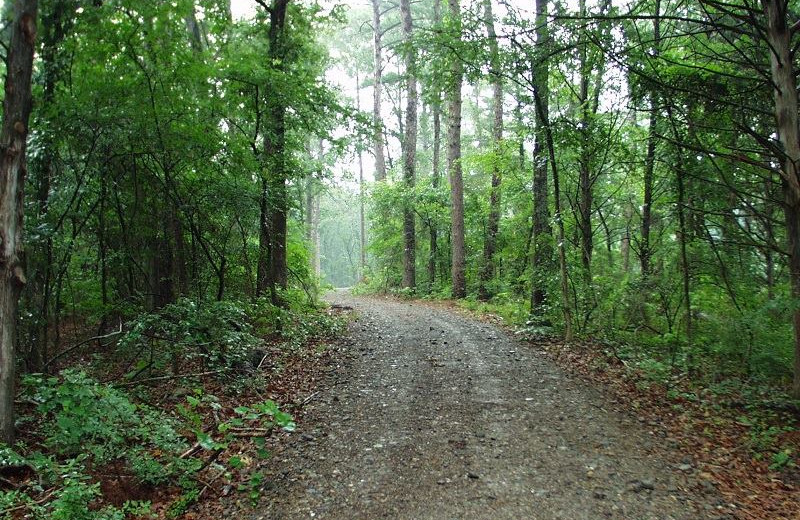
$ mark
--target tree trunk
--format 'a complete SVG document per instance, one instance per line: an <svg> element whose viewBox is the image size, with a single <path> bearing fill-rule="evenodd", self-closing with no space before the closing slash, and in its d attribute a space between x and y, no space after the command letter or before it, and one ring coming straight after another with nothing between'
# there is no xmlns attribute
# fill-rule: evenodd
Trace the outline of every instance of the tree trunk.
<svg viewBox="0 0 800 520"><path fill-rule="evenodd" d="M676 207L678 219L678 235L680 254L680 263L682 278L682 289L685 318L685 329L687 344L691 350L693 330L693 322L691 300L691 269L688 252L688 243L690 236L688 229L686 215L686 178L684 150L681 144L684 140L679 132L671 107L667 107L667 112L676 146L677 160L674 166L676 177L677 199ZM689 106L689 118L691 118L692 107Z"/></svg>
<svg viewBox="0 0 800 520"><path fill-rule="evenodd" d="M493 160L488 220L483 255L483 265L480 275L478 298L486 302L491 296L488 286L495 274L494 258L500 219L500 205L502 174L499 165L503 152L502 148L503 130L503 85L500 67L499 49L492 11L491 0L484 0L485 22L489 42L493 95L493 112L492 143L495 156Z"/></svg>
<svg viewBox="0 0 800 520"><path fill-rule="evenodd" d="M26 172L26 151L29 119L32 106L31 83L37 26L37 0L14 0L12 32L8 49L2 124L0 131L0 239L0 265L2 269L0 280L0 441L12 445L14 438L14 400L16 333L19 295L25 283L23 260L23 194Z"/></svg>
<svg viewBox="0 0 800 520"><path fill-rule="evenodd" d="M558 247L559 273L561 293L561 305L564 324L564 333L565 341L572 341L572 314L570 306L569 284L566 254L566 248L565 228L563 220L559 178L556 160L555 146L546 103L541 88L541 83L535 82L533 90L538 126L540 126L545 139L553 179L555 219L558 231ZM537 20L540 12L537 3ZM537 28L542 24L537 24Z"/></svg>
<svg viewBox="0 0 800 520"><path fill-rule="evenodd" d="M458 56L452 55L452 61L449 90L448 137L448 148L447 159L451 190L451 241L452 259L451 264L452 286L452 296L457 299L466 297L464 207L463 186L461 156L461 133L462 99L463 65ZM460 40L461 34L460 4L458 0L448 0L449 9L452 22L458 32L452 36Z"/></svg>
<svg viewBox="0 0 800 520"><path fill-rule="evenodd" d="M402 145L403 149L403 180L407 194L412 193L415 185L415 167L418 124L417 107L418 96L417 91L415 50L412 45L413 25L411 13L410 0L400 0L400 4L404 41L404 54L405 66L407 107L405 113L405 132ZM410 203L406 202L403 209L403 225L404 243L402 287L412 289L416 288L416 251L415 218L414 210Z"/></svg>
<svg viewBox="0 0 800 520"><path fill-rule="evenodd" d="M257 261L257 268L255 296L258 298L264 295L268 289L268 285L270 258L270 235L269 222L268 185L265 172L262 172L260 191L259 208L259 239Z"/></svg>
<svg viewBox="0 0 800 520"><path fill-rule="evenodd" d="M550 225L550 219L548 195L548 168L549 158L546 146L549 116L549 64L546 55L549 44L548 17L548 0L536 0L536 42L541 54L534 65L535 83L538 90L537 102L535 140L533 154L534 165L533 184L533 235L531 315L538 318L543 318L546 309L547 289L552 267L552 231Z"/></svg>
<svg viewBox="0 0 800 520"><path fill-rule="evenodd" d="M286 107L279 96L269 96L269 116L265 124L264 143L265 157L267 166L268 190L269 265L268 282L272 304L280 306L286 306L282 293L288 286L287 245L287 220L288 204L286 161L286 130L285 125ZM285 73L287 56L287 42L284 34L288 0L273 0L269 13L270 17L269 40L269 56L270 64L276 66L280 72Z"/></svg>
<svg viewBox="0 0 800 520"><path fill-rule="evenodd" d="M360 264L359 268L358 281L363 281L365 274L367 265L366 258L366 237L365 214L365 196L364 173L363 155L360 148L358 154L359 180L359 242ZM361 90L360 85L361 85L358 71L356 68L356 92L357 110L360 114L361 109L360 94Z"/></svg>
<svg viewBox="0 0 800 520"><path fill-rule="evenodd" d="M313 175L310 173L306 179L305 186L305 236L309 253L309 271L313 273L315 268L316 263L314 241L314 182Z"/></svg>
<svg viewBox="0 0 800 520"><path fill-rule="evenodd" d="M310 174L306 180L305 228L306 234L306 239L309 250L309 271L319 280L321 272L319 221L319 214L320 194L315 192L318 185L314 179L313 174ZM321 138L318 143L319 159L321 163L324 159L324 144Z"/></svg>
<svg viewBox="0 0 800 520"><path fill-rule="evenodd" d="M374 175L376 181L384 181L386 177L386 167L384 153L384 140L381 110L382 82L382 34L381 23L380 0L372 0L373 16L374 46L373 52L374 62L373 93L373 118L374 132L373 137L375 161L375 171Z"/></svg>
<svg viewBox="0 0 800 520"><path fill-rule="evenodd" d="M365 201L366 195L365 191L364 176L363 157L361 151L359 151L358 159L359 165L359 226L360 266L358 279L363 281L367 267L367 260L366 251L367 243L365 217Z"/></svg>
<svg viewBox="0 0 800 520"><path fill-rule="evenodd" d="M587 56L588 41L584 37L579 45L579 65L580 71L578 99L579 103L580 117L579 198L578 204L579 216L578 228L580 232L581 254L585 291L589 292L587 300L591 300L592 284L591 264L593 248L592 212L593 198L593 183L591 172L590 126L591 122L590 113L589 87L591 72ZM581 18L586 18L586 0L580 0L579 5Z"/></svg>
<svg viewBox="0 0 800 520"><path fill-rule="evenodd" d="M431 184L434 192L438 190L440 183L441 139L441 92L437 90L436 95L436 99L432 106L433 122L433 148L431 180ZM438 230L436 220L431 220L430 225L428 271L428 291L432 292L435 284L436 276L438 252ZM434 23L437 28L441 23L441 5L439 0L434 1Z"/></svg>
<svg viewBox="0 0 800 520"><path fill-rule="evenodd" d="M654 178L655 157L657 137L659 96L653 89L650 93L650 107L646 157L643 184L643 197L641 231L639 249L641 273L641 278L646 286L651 272L652 248L650 237L650 233L652 225L652 213ZM653 24L653 42L652 55L656 60L660 52L660 0L655 0Z"/></svg>
<svg viewBox="0 0 800 520"><path fill-rule="evenodd" d="M623 259L623 272L627 275L630 271L630 264L631 232L631 223L633 216L633 211L630 203L625 203L624 214L626 223L625 228L625 232L621 242L621 252Z"/></svg>
<svg viewBox="0 0 800 520"><path fill-rule="evenodd" d="M784 197L786 228L789 257L789 270L792 296L795 302L800 301L800 170L800 130L798 118L798 102L796 77L793 65L793 52L791 40L791 30L787 21L788 13L786 3L780 0L761 0L767 21L767 39L770 46L770 57L772 82L775 88L774 97L774 108L777 132L784 154L781 158L782 168L781 174ZM794 341L794 376L792 394L795 398L800 398L800 305L796 304L793 313Z"/></svg>

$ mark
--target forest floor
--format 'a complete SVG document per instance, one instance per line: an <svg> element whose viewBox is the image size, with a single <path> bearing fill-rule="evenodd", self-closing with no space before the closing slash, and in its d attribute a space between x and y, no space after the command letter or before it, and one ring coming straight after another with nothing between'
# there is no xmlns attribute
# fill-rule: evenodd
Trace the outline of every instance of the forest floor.
<svg viewBox="0 0 800 520"><path fill-rule="evenodd" d="M563 371L543 350L514 339L505 330L443 306L376 297L355 297L339 290L328 297L333 304L352 308L358 313L337 369L328 371L314 398L305 405L296 433L276 445L266 469L269 485L262 501L249 513L254 520L307 518L342 519L555 519L576 520L601 518L643 520L735 518L732 509L690 454L682 451L667 429L643 421L597 387ZM245 515L232 501L225 515Z"/></svg>

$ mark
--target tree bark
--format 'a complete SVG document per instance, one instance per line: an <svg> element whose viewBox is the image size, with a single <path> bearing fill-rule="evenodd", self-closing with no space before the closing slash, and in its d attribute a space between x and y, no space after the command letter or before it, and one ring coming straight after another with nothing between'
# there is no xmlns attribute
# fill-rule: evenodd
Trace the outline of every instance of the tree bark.
<svg viewBox="0 0 800 520"><path fill-rule="evenodd" d="M463 81L463 65L458 56L452 55L452 60L449 90L448 137L448 148L447 159L451 190L451 242L452 258L451 262L452 294L454 298L458 299L466 297L465 248L464 205L461 154L462 85ZM450 15L458 33L453 35L454 39L460 40L461 34L460 4L458 0L448 0Z"/></svg>
<svg viewBox="0 0 800 520"><path fill-rule="evenodd" d="M12 32L8 49L2 124L0 131L0 253L0 267L2 271L0 278L0 441L11 445L14 439L14 401L16 334L19 295L25 283L23 256L23 235L24 186L26 174L26 152L28 128L32 104L31 83L37 26L37 0L14 0Z"/></svg>
<svg viewBox="0 0 800 520"><path fill-rule="evenodd" d="M306 239L309 250L309 270L319 281L321 274L321 270L319 217L320 203L320 194L316 193L318 185L314 178L313 174L309 174L306 179L305 188L305 229ZM318 159L321 163L324 159L324 144L321 138L318 143Z"/></svg>
<svg viewBox="0 0 800 520"><path fill-rule="evenodd" d="M373 16L373 25L374 45L373 52L374 66L373 89L373 121L374 129L373 138L375 161L375 171L374 175L376 181L384 181L386 177L386 166L384 154L384 136L381 109L382 85L382 41L381 14L380 10L381 4L380 0L372 0Z"/></svg>
<svg viewBox="0 0 800 520"><path fill-rule="evenodd" d="M416 73L416 62L415 51L412 44L413 28L410 0L400 0L400 6L405 47L404 52L407 106L405 113L405 132L402 144L403 150L403 180L407 194L412 193L415 183L416 170L415 170L418 124L417 105L418 99ZM416 249L415 218L414 209L408 201L404 204L403 213L403 227L404 243L402 287L412 289L416 288Z"/></svg>
<svg viewBox="0 0 800 520"><path fill-rule="evenodd" d="M257 261L256 286L255 295L257 298L262 296L267 292L268 288L270 257L269 204L268 197L269 191L265 172L261 172L262 177L260 184L259 211L259 239Z"/></svg>
<svg viewBox="0 0 800 520"><path fill-rule="evenodd" d="M503 83L501 74L499 48L494 23L491 0L484 0L484 14L490 52L492 85L493 93L493 107L492 142L494 157L493 161L489 207L489 211L483 255L483 265L480 275L478 294L479 299L485 301L489 300L491 296L488 286L495 274L495 268L494 257L496 249L500 218L501 190L502 174L499 165L502 153L503 125Z"/></svg>
<svg viewBox="0 0 800 520"><path fill-rule="evenodd" d="M568 269L566 255L566 241L562 210L560 187L554 140L550 123L547 99L548 89L541 89L547 82L536 80L533 86L533 91L537 117L537 132L544 138L553 179L554 215L558 231L558 246L559 274L561 293L561 306L564 323L564 333L565 341L572 341L572 314L570 304ZM537 31L546 30L546 0L537 0ZM537 41L544 43L547 41L547 33L537 33ZM543 36L541 40L538 40L539 36ZM544 62L545 57L538 65Z"/></svg>
<svg viewBox="0 0 800 520"><path fill-rule="evenodd" d="M436 95L436 99L432 106L433 124L433 146L432 159L431 184L434 192L438 191L440 180L441 144L441 92L437 90ZM438 229L436 221L432 220L430 224L428 270L428 292L432 292L435 284L436 276L438 253ZM435 26L439 27L441 23L441 5L439 0L435 0L434 5L434 22Z"/></svg>
<svg viewBox="0 0 800 520"><path fill-rule="evenodd" d="M287 243L287 220L288 204L286 159L286 130L285 126L286 108L279 96L268 96L269 116L266 122L266 130L264 136L264 148L267 167L268 203L269 255L268 285L272 303L279 306L286 306L282 293L288 286ZM269 56L270 64L276 66L281 73L286 73L287 45L285 34L285 26L288 0L273 0L269 13L270 17L269 40Z"/></svg>
<svg viewBox="0 0 800 520"><path fill-rule="evenodd" d="M784 209L789 257L789 270L792 296L795 302L800 301L800 170L800 129L798 115L798 101L796 76L793 64L793 55L791 32L787 19L789 15L786 2L779 0L761 0L767 23L767 38L770 48L771 77L774 88L774 108L777 132L784 154L781 158L782 168L781 174L784 198ZM800 398L800 305L796 304L793 311L794 345L794 374L792 394L795 398Z"/></svg>
<svg viewBox="0 0 800 520"><path fill-rule="evenodd" d="M535 140L533 154L534 167L533 180L533 251L532 260L531 315L541 319L545 314L547 298L547 286L552 268L552 231L550 223L548 188L548 170L549 158L546 146L549 118L549 63L546 57L549 43L548 19L548 0L536 0L536 42L540 56L534 65L535 85L538 90L537 102Z"/></svg>
<svg viewBox="0 0 800 520"><path fill-rule="evenodd" d="M686 184L687 174L685 170L684 148L681 144L684 140L679 134L678 128L671 107L667 107L667 112L676 146L677 160L674 166L677 192L676 208L678 219L678 235L680 255L680 263L682 278L682 291L685 316L685 329L687 345L691 349L693 331L693 323L691 299L691 266L689 261L688 244L690 237L688 230L686 215ZM691 116L692 106L689 106L689 119Z"/></svg>

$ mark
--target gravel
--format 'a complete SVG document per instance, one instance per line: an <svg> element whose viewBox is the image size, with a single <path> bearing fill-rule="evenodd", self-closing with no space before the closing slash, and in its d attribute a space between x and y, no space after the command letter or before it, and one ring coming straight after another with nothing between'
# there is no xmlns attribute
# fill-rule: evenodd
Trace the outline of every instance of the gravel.
<svg viewBox="0 0 800 520"><path fill-rule="evenodd" d="M600 519L653 520L717 518L715 488L700 484L684 465L677 464L686 454L673 452L633 417L615 410L612 402L591 386L566 374L534 348L517 342L500 329L440 307L375 297L354 297L339 290L328 297L335 304L353 307L357 313L342 365L328 376L318 397L308 403L297 432L277 449L267 467L269 482L264 498L249 516L253 519L398 519L421 520L488 519L564 520Z"/></svg>

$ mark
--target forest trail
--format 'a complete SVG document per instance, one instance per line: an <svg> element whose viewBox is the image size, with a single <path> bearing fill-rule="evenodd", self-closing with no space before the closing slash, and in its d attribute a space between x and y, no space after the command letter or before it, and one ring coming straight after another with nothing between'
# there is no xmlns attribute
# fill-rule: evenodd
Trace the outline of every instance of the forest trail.
<svg viewBox="0 0 800 520"><path fill-rule="evenodd" d="M714 492L697 485L689 461L663 447L664 440L646 430L635 418L619 412L601 393L562 371L537 350L512 339L501 329L440 307L373 297L354 297L339 290L327 298L334 303L353 307L360 317L352 324L348 361L331 374L318 396L308 403L297 433L270 461L272 484L254 519L341 519L476 520L480 519L571 520L610 518L636 520L717 518Z"/></svg>

